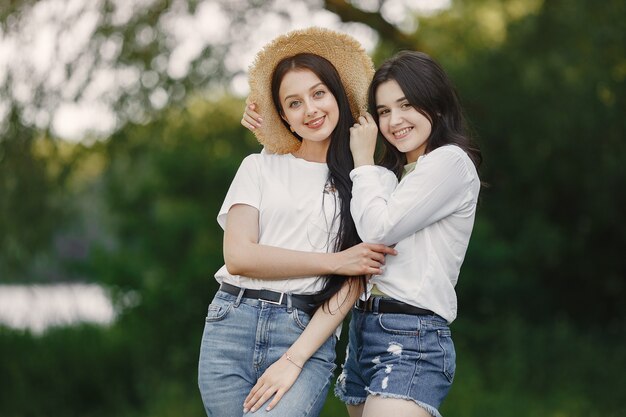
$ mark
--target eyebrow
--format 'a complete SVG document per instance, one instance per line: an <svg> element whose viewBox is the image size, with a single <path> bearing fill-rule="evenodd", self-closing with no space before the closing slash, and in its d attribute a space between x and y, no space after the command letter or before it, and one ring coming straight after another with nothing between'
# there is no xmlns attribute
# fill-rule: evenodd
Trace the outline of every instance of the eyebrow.
<svg viewBox="0 0 626 417"><path fill-rule="evenodd" d="M399 103L404 101L408 101L408 99L407 98L403 96L395 101L397 103ZM376 108L377 109L385 107L388 107L384 105L377 105Z"/></svg>
<svg viewBox="0 0 626 417"><path fill-rule="evenodd" d="M326 85L322 82L320 82L310 87L309 91L316 89L318 86L323 85L325 86ZM296 97L299 95L297 94L291 94L293 95L286 96L283 101L287 101L287 99L291 98Z"/></svg>

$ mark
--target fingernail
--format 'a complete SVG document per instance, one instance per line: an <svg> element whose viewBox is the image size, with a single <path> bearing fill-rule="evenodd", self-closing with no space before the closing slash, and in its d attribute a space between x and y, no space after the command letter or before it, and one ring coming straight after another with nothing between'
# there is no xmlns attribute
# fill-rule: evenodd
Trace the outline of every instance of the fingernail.
<svg viewBox="0 0 626 417"><path fill-rule="evenodd" d="M259 118L257 119L259 123L262 123L263 119L261 118Z"/></svg>
<svg viewBox="0 0 626 417"><path fill-rule="evenodd" d="M244 414L248 412L249 410L248 409L244 407L243 412Z"/></svg>

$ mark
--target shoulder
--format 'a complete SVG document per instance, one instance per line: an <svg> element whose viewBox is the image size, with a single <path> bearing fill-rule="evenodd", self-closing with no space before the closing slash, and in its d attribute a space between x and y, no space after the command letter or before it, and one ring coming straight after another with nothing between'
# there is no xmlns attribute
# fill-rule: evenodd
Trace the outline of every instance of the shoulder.
<svg viewBox="0 0 626 417"><path fill-rule="evenodd" d="M440 146L427 154L423 155L423 158L432 159L448 160L460 162L463 161L463 162L467 161L471 162L471 160L465 151L456 145L451 144L449 145Z"/></svg>
<svg viewBox="0 0 626 417"><path fill-rule="evenodd" d="M463 149L456 145L445 145L438 148L421 157L424 161L428 161L442 166L442 168L447 167L447 168L456 167L465 171L468 175L477 177L477 172L473 162L467 153Z"/></svg>
<svg viewBox="0 0 626 417"><path fill-rule="evenodd" d="M480 181L477 169L469 156L463 149L456 145L444 145L420 157L416 169L433 177L439 178L451 184L456 184L460 187L467 187L471 191L472 195L477 195L480 188Z"/></svg>
<svg viewBox="0 0 626 417"><path fill-rule="evenodd" d="M254 170L258 168L259 164L260 156L262 155L258 154L249 154L251 155L247 155L241 162L240 165L239 170Z"/></svg>
<svg viewBox="0 0 626 417"><path fill-rule="evenodd" d="M250 154L243 159L241 165L244 166L266 166L268 165L285 163L289 158L290 154L285 154L281 155L275 154L271 154L262 152L258 153Z"/></svg>

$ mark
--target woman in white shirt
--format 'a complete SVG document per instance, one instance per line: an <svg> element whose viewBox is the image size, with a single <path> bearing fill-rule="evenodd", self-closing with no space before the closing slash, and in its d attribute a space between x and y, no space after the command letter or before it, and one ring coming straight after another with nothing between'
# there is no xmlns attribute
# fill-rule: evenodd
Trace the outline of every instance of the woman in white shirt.
<svg viewBox="0 0 626 417"><path fill-rule="evenodd" d="M312 28L279 37L260 51L250 72L251 92L268 99L261 105L267 128L258 132L259 139L271 153L252 154L244 159L230 187L218 216L218 222L224 229L224 265L214 276L221 285L208 309L199 358L198 381L207 416L238 417L249 414L243 408L244 399L261 374L272 364L298 380L272 413L275 417L299 415L314 417L321 411L335 366L335 338L331 335L352 305L342 301L351 293L358 293L358 283L344 278L381 272L384 255L396 252L384 245L360 243L349 212L351 160L348 141L350 128L365 101L365 90L373 71L371 60L353 38L332 31ZM311 337L299 338L316 309L322 312L315 316L330 328L327 332L317 332ZM292 344L297 348L292 356L285 353ZM296 353L306 356L306 364Z"/></svg>
<svg viewBox="0 0 626 417"><path fill-rule="evenodd" d="M426 54L415 52L402 52L384 63L376 72L369 91L370 114L362 115L351 129L350 145L355 166L350 175L353 182L351 212L358 232L363 241L394 245L398 256L388 258L383 273L373 275L369 281L368 292L357 301L351 318L347 358L335 388L335 394L346 403L351 417L376 417L389 414L398 417L440 416L438 409L453 382L456 356L449 325L456 318L457 306L455 287L472 231L480 186L477 168L481 161L480 151L472 144L466 131L463 115L456 92L442 68ZM380 166L373 165L378 127L384 139L385 152ZM259 392L271 392L273 386L282 386L268 374L264 380L274 383L265 389L256 387L248 398L248 405L258 400ZM318 332L320 328L308 327L306 332Z"/></svg>

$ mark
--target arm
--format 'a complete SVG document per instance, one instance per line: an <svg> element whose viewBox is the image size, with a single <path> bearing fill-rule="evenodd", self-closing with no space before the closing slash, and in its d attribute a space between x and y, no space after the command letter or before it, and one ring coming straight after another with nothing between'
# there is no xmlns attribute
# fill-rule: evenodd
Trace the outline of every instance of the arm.
<svg viewBox="0 0 626 417"><path fill-rule="evenodd" d="M462 209L464 205L472 202L471 184L477 178L470 173L466 161L455 150L438 148L426 156L418 164L414 171L405 178L395 189L389 186L394 183L388 179L394 175L381 167L365 166L357 168L350 173L353 181L351 208L351 212L360 236L365 241L387 244L393 244L438 221Z"/></svg>
<svg viewBox="0 0 626 417"><path fill-rule="evenodd" d="M248 395L244 403L244 413L248 410L255 411L261 407L270 397L275 396L266 409L268 412L276 405L296 381L305 363L322 345L333 333L348 313L362 291L359 279L348 279L339 291L317 310L304 331L283 356L266 370Z"/></svg>
<svg viewBox="0 0 626 417"><path fill-rule="evenodd" d="M320 253L299 251L264 245L258 243L259 230L258 221L259 213L257 209L251 206L243 204L235 204L229 209L227 217L224 238L224 258L227 269L231 274L263 279L285 279L303 276L308 276L338 274L347 276L377 274L382 273L381 266L385 261L383 257L387 254L395 254L395 250L380 244L367 244L363 243L337 253Z"/></svg>

